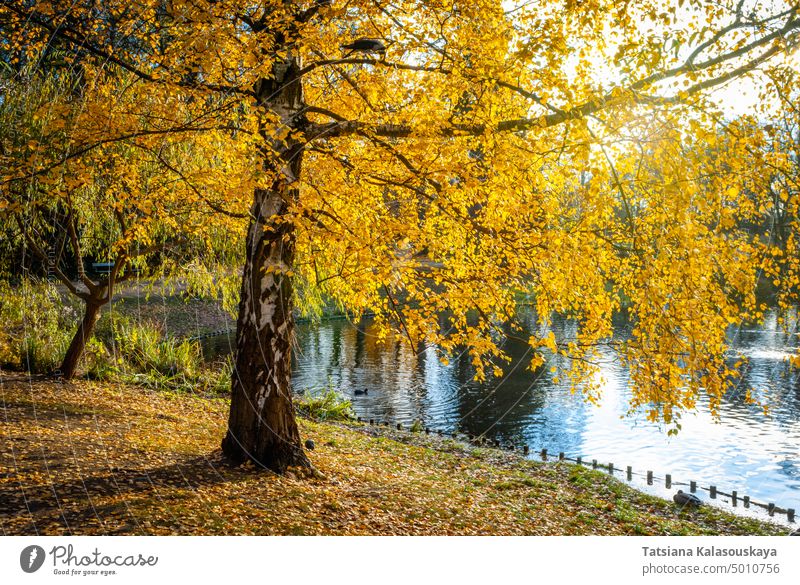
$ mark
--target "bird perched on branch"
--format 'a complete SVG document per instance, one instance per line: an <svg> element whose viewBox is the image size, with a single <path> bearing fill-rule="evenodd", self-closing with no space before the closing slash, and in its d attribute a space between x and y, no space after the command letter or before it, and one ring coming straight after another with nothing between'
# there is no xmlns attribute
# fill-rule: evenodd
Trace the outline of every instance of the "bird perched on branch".
<svg viewBox="0 0 800 585"><path fill-rule="evenodd" d="M673 497L673 501L683 507L687 506L691 506L698 507L702 505L702 501L696 496L692 494L682 492L682 490L678 490L676 494Z"/></svg>
<svg viewBox="0 0 800 585"><path fill-rule="evenodd" d="M386 53L386 48L382 41L378 39L366 38L360 38L348 44L341 45L342 49L349 51L345 56L346 58L355 52L370 54L371 53L377 53L382 56Z"/></svg>

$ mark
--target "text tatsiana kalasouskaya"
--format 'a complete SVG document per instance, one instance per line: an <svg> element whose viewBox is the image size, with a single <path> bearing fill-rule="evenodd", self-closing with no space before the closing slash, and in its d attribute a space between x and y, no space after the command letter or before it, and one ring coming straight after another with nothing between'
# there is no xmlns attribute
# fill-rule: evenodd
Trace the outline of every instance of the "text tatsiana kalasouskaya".
<svg viewBox="0 0 800 585"><path fill-rule="evenodd" d="M649 557L670 557L674 556L699 557L752 557L765 559L778 556L775 548L735 547L718 547L714 546L708 547L699 546L694 548L686 547L652 547L642 546L643 555Z"/></svg>

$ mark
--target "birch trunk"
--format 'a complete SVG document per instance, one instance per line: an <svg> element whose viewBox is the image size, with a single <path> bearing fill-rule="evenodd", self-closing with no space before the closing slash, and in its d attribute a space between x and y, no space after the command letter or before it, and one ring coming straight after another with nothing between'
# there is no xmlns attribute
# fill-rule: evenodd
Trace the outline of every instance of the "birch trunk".
<svg viewBox="0 0 800 585"><path fill-rule="evenodd" d="M232 393L228 429L222 444L223 452L231 459L238 462L250 460L280 474L291 466L311 467L302 446L293 408L291 394L291 355L294 332L292 275L295 250L295 234L291 222L284 221L291 202L298 196L297 183L302 167L302 146L289 137L285 140L273 140L274 128L265 128L263 133L273 152L280 154L265 161L265 169L275 177L270 189L255 189L247 240L246 254L237 324L235 369L232 378ZM274 78L261 80L256 88L261 107L279 115L283 125L293 131L304 125L302 86L297 74L302 66L298 57L290 53L284 62L274 67Z"/></svg>

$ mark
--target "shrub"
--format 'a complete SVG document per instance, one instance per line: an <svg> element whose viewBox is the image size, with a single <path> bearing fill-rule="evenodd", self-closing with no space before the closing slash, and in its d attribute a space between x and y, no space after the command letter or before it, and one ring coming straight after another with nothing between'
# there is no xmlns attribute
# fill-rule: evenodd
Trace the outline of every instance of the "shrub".
<svg viewBox="0 0 800 585"><path fill-rule="evenodd" d="M206 384L206 390L213 394L222 395L226 395L230 394L232 376L234 365L234 360L231 354L222 361L217 362L204 369Z"/></svg>
<svg viewBox="0 0 800 585"><path fill-rule="evenodd" d="M88 365L86 375L89 379L98 380L112 380L118 372L117 366L112 354L107 348L105 344L96 338L92 338L87 342L84 355L84 359Z"/></svg>
<svg viewBox="0 0 800 585"><path fill-rule="evenodd" d="M229 393L233 362L230 357L210 364L204 364L200 342L192 340L171 339L165 336L159 328L149 323L137 323L125 318L110 318L111 328L101 331L118 357L114 369L120 379L149 388L223 395Z"/></svg>
<svg viewBox="0 0 800 585"><path fill-rule="evenodd" d="M98 380L118 379L157 389L194 391L222 394L229 392L233 364L230 358L211 364L204 364L200 344L195 341L168 339L157 326L146 322L136 322L114 310L102 313L92 338L87 343L83 357L87 377ZM41 280L27 280L15 288L0 280L0 367L37 373L48 373L57 369L75 332L83 307L77 299L61 294L54 284Z"/></svg>
<svg viewBox="0 0 800 585"><path fill-rule="evenodd" d="M351 401L341 396L337 391L330 386L321 393L298 396L295 400L295 407L298 412L311 418L318 420L336 420L347 421L355 418Z"/></svg>
<svg viewBox="0 0 800 585"><path fill-rule="evenodd" d="M117 350L126 362L141 372L160 374L165 377L183 376L190 378L196 377L201 367L202 356L199 344L191 341L166 338L158 328L148 323L137 323L123 322L114 330L114 338Z"/></svg>
<svg viewBox="0 0 800 585"><path fill-rule="evenodd" d="M8 368L19 369L33 373L47 373L56 369L60 363L75 331L81 308L77 300L61 295L55 285L45 280L31 279L22 282L20 286L14 287L0 281L0 323L4 324L0 332L0 365Z"/></svg>

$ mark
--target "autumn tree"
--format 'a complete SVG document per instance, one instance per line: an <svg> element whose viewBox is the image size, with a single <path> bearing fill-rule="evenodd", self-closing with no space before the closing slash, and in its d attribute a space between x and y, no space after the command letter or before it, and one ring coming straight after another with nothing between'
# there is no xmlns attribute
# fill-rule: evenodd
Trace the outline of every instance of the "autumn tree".
<svg viewBox="0 0 800 585"><path fill-rule="evenodd" d="M0 198L0 219L11 239L39 261L42 276L53 278L84 303L84 314L55 374L69 380L73 377L102 310L112 299L118 286L138 274L152 272L151 259L157 254L161 259L156 267L162 276L170 276L163 259L168 258L171 266L219 251L228 241L225 234L242 227L244 209L234 190L242 186L221 173L209 172L207 155L228 147L210 133L203 137L203 147L181 135L180 143L164 139L132 141L112 139L81 152L82 132L93 135L97 124L134 127L146 135L152 128L134 87L127 87L126 99L116 95L114 108L106 104L110 97L95 83L84 96L84 86L91 81L69 69L42 66L3 77L4 90L0 110L0 145L7 154L3 159L9 170L23 168L35 160L39 171L9 183ZM116 85L130 83L123 73L103 80ZM104 267L99 272L88 269L92 259ZM136 109L128 110L131 100L136 101ZM224 196L225 204L213 203Z"/></svg>
<svg viewBox="0 0 800 585"><path fill-rule="evenodd" d="M726 120L720 89L735 79L756 86L760 68L790 59L797 45L800 23L797 4L686 0L666 7L662 2L559 1L549 2L353 0L347 2L267 0L245 3L229 0L44 1L33 4L11 0L0 7L7 53L31 61L56 38L104 91L95 103L111 106L125 92L104 81L114 70L133 76L139 96L128 105L131 112L146 110L150 131L112 119L103 124L103 107L86 114L91 133L76 127L59 165L110 143L137 144L149 136L217 132L256 145L259 159L250 170L253 185L238 317L230 419L222 450L235 461L251 460L277 471L310 464L301 446L290 397L293 303L312 305L328 297L358 315L372 311L384 335L437 346L444 360L455 347L467 347L479 377L500 374L505 360L501 340L513 326L516 294L532 294L542 328L530 340L536 369L557 352L574 358L567 375L584 382L593 372L592 359L598 345L612 334L611 316L625 304L636 327L625 352L635 382L634 403L670 425L705 392L713 411L734 380L724 357L726 327L742 318L761 314L752 292L769 246L739 226L741 217L761 213L742 195L763 180L762 133L744 132L718 157L719 126ZM577 325L572 339L556 339L547 325L554 312L572 318ZM3 186L41 174L48 166L34 161L5 174ZM193 117L174 115L176 103L193 105ZM583 386L591 400L598 387Z"/></svg>
<svg viewBox="0 0 800 585"><path fill-rule="evenodd" d="M780 106L762 123L766 134L764 147L766 162L769 169L762 189L771 199L763 209L767 233L774 243L772 247L772 271L768 276L776 290L777 304L783 310L795 307L800 288L800 210L800 85L796 68L782 66L767 71L769 82L764 93L776 95ZM800 366L800 356L794 356L794 362Z"/></svg>

